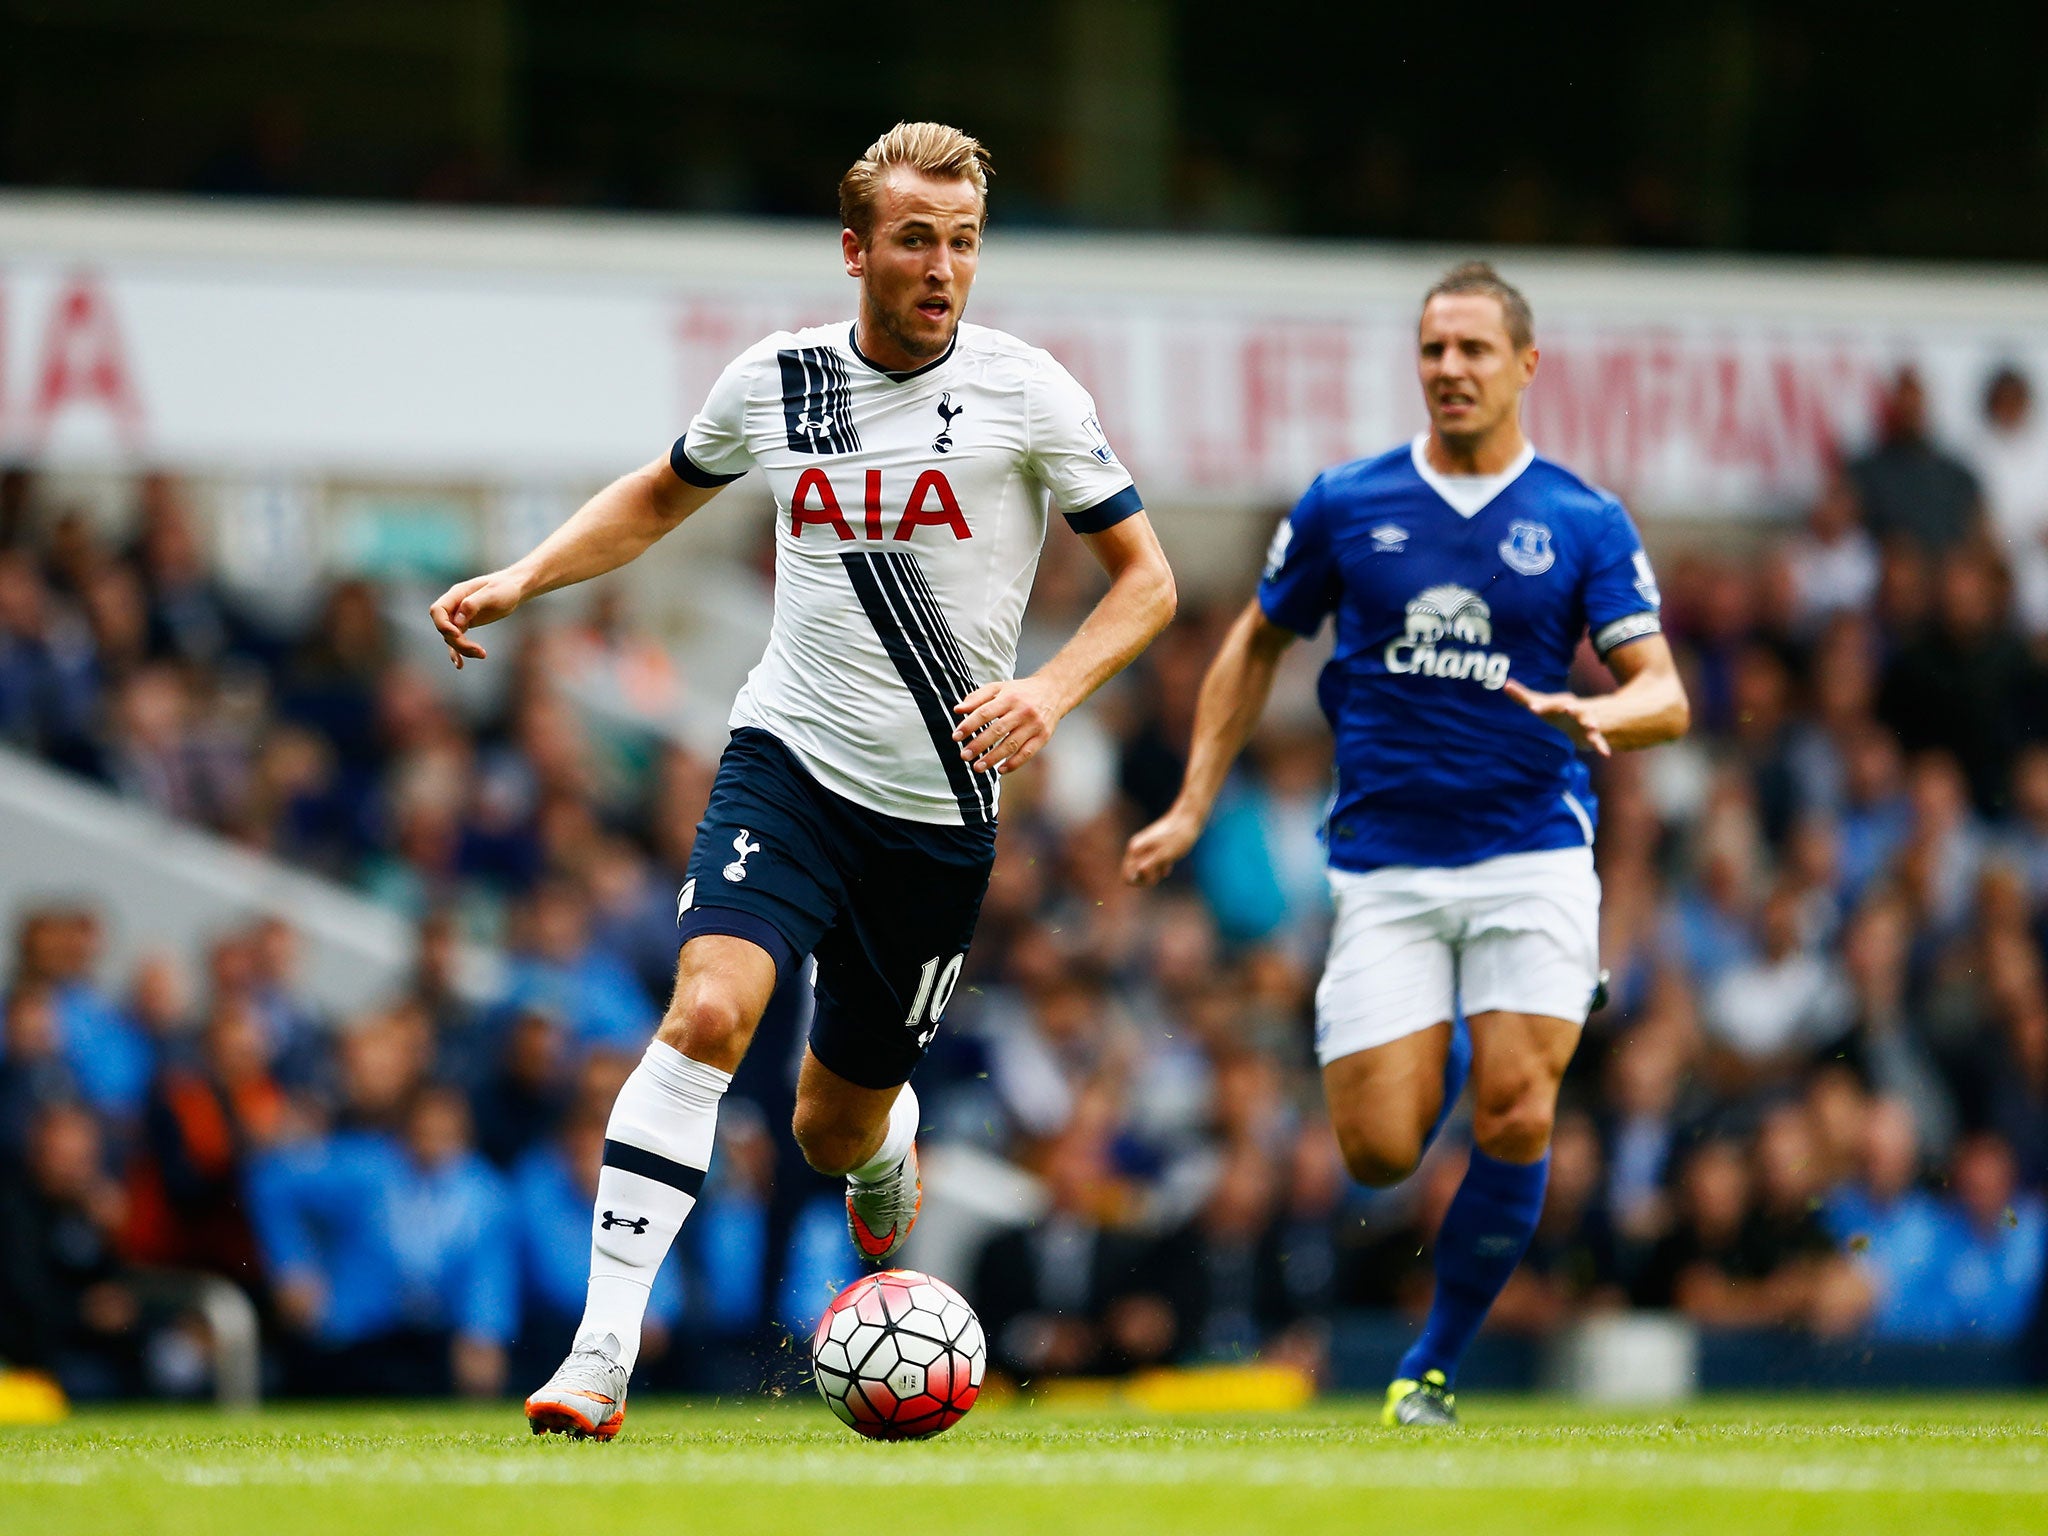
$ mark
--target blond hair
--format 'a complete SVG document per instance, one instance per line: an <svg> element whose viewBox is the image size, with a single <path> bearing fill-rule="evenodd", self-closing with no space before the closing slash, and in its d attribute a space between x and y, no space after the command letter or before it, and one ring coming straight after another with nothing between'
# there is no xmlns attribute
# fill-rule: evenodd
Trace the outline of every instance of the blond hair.
<svg viewBox="0 0 2048 1536"><path fill-rule="evenodd" d="M892 167L905 166L938 180L968 180L979 194L986 222L987 180L991 167L989 155L978 140L950 126L932 122L899 123L871 144L842 177L839 188L839 209L843 225L866 242L872 231L874 204L881 185Z"/></svg>

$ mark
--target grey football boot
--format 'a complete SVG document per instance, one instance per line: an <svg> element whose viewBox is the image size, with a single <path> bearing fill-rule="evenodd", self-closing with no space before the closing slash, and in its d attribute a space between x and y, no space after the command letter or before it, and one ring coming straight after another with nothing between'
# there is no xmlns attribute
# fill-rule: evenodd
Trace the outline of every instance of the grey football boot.
<svg viewBox="0 0 2048 1536"><path fill-rule="evenodd" d="M847 1178L846 1207L850 1237L864 1258L879 1265L900 1249L919 1217L922 1195L917 1152L914 1144L894 1172L879 1180L866 1183Z"/></svg>
<svg viewBox="0 0 2048 1536"><path fill-rule="evenodd" d="M574 1348L546 1384L525 1400L525 1411L533 1434L558 1433L581 1439L610 1440L619 1433L625 1414L628 1372L614 1356L619 1347L616 1337L607 1333L602 1343L611 1348Z"/></svg>

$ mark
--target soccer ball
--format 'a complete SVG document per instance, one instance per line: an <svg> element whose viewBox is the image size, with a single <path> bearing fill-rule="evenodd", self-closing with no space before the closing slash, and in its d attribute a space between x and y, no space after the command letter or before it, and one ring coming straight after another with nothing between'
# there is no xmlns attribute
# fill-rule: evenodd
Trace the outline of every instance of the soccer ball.
<svg viewBox="0 0 2048 1536"><path fill-rule="evenodd" d="M838 1418L865 1437L890 1440L923 1438L944 1431L965 1416L978 1396L986 1363L986 1345L980 1322L966 1300L948 1284L915 1271L889 1270L864 1277L840 1291L820 1319L812 1343L813 1374L819 1391Z"/></svg>

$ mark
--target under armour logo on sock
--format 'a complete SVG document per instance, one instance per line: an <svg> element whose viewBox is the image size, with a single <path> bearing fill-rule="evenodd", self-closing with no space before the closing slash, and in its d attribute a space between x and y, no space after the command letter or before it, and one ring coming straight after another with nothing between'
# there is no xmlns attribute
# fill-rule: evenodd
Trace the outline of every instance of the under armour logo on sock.
<svg viewBox="0 0 2048 1536"><path fill-rule="evenodd" d="M610 1210L603 1211L602 1230L609 1230L616 1226L628 1227L637 1235L644 1235L652 1219L648 1217L633 1218L629 1217L619 1218Z"/></svg>

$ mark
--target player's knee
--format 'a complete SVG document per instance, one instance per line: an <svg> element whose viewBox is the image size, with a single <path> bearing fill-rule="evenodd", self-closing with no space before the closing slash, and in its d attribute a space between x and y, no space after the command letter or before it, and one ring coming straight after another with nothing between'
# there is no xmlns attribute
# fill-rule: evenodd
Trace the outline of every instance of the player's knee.
<svg viewBox="0 0 2048 1536"><path fill-rule="evenodd" d="M755 1022L740 1001L727 989L707 985L678 990L657 1032L657 1039L695 1060L714 1064L735 1063L744 1055Z"/></svg>
<svg viewBox="0 0 2048 1536"><path fill-rule="evenodd" d="M1348 1150L1346 1154L1347 1167L1356 1181L1369 1187L1383 1189L1397 1185L1413 1173L1420 1157L1369 1147Z"/></svg>
<svg viewBox="0 0 2048 1536"><path fill-rule="evenodd" d="M1536 1082L1512 1085L1498 1091L1479 1093L1475 1098L1473 1117L1473 1140L1487 1155L1505 1161L1524 1163L1540 1158L1549 1145L1555 1116L1555 1091L1549 1085Z"/></svg>
<svg viewBox="0 0 2048 1536"><path fill-rule="evenodd" d="M1415 1171L1427 1147L1430 1128L1438 1111L1438 1102L1425 1093L1411 1102L1398 1095L1374 1095L1362 1103L1333 1103L1332 1126L1348 1171L1355 1180L1372 1188L1385 1188L1400 1183Z"/></svg>
<svg viewBox="0 0 2048 1536"><path fill-rule="evenodd" d="M874 1135L869 1128L851 1126L843 1119L822 1108L799 1100L791 1123L793 1135L806 1161L814 1171L829 1176L840 1176L859 1166L873 1150Z"/></svg>
<svg viewBox="0 0 2048 1536"><path fill-rule="evenodd" d="M1348 1171L1356 1181L1374 1188L1385 1188L1399 1183L1410 1175L1420 1161L1423 1138L1418 1134L1408 1134L1384 1124L1369 1126L1338 1126L1338 1140Z"/></svg>

